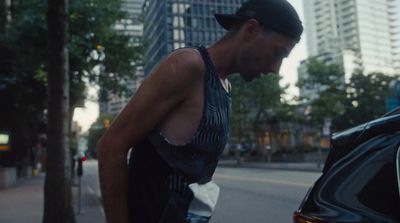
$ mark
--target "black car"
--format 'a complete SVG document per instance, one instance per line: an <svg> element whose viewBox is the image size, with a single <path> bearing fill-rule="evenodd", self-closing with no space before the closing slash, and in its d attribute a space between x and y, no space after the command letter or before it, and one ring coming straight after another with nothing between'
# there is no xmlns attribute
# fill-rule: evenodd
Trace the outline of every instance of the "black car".
<svg viewBox="0 0 400 223"><path fill-rule="evenodd" d="M299 208L294 214L294 223L330 222L400 222L400 148L400 115L398 111L381 118L342 132L332 135L332 147L327 159L321 176L307 194Z"/></svg>

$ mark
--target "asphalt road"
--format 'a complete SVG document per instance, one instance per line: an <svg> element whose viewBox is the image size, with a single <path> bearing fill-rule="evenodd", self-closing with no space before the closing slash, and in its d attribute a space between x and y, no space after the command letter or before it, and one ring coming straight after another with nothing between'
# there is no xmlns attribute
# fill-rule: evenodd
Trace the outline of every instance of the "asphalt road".
<svg viewBox="0 0 400 223"><path fill-rule="evenodd" d="M211 223L262 223L266 222L283 223L288 223L292 222L292 215L294 210L296 210L306 193L308 189L320 174L315 172L276 170L270 169L241 168L218 167L213 180L220 186L220 196ZM86 161L84 166L85 170L84 174L85 182L89 187L93 195L99 197L100 195L97 172L97 161Z"/></svg>
<svg viewBox="0 0 400 223"><path fill-rule="evenodd" d="M298 207L313 182L318 178L320 174L315 172L293 171L288 171L265 169L227 168L219 167L216 172L214 180L220 187L220 197L213 217L211 223L262 223L266 222L283 223L287 223L292 222L292 214Z"/></svg>

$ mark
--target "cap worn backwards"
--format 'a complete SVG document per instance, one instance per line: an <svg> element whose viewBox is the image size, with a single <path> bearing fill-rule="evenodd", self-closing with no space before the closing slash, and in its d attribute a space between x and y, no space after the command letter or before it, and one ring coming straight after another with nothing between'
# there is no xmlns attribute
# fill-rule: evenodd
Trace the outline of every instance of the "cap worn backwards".
<svg viewBox="0 0 400 223"><path fill-rule="evenodd" d="M287 0L249 0L242 5L235 14L214 14L219 24L224 28L228 30L234 25L239 23L244 22L250 19L255 19L263 26L277 32L299 41L302 33L303 29L302 23L297 13L293 7Z"/></svg>

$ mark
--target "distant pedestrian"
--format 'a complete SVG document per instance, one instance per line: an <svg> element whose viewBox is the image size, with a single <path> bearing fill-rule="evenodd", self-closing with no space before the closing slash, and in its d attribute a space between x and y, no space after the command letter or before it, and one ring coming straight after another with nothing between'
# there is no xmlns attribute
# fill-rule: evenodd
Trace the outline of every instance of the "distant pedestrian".
<svg viewBox="0 0 400 223"><path fill-rule="evenodd" d="M249 0L234 14L216 14L215 16L220 25L229 31L224 37L208 48L201 47L178 49L165 58L143 83L135 95L98 143L99 171L104 207L108 223L159 223L208 222L217 201L219 187L211 180L220 155L228 139L229 117L231 97L230 93L231 87L226 77L234 73L239 73L244 80L249 81L259 77L263 74L278 73L283 59L287 57L300 38L303 29L297 13L286 0ZM129 168L126 162L126 158L129 148L133 148L129 160Z"/></svg>
<svg viewBox="0 0 400 223"><path fill-rule="evenodd" d="M36 145L36 155L38 163L40 167L40 172L44 172L46 171L47 155L47 137L45 134L41 134Z"/></svg>

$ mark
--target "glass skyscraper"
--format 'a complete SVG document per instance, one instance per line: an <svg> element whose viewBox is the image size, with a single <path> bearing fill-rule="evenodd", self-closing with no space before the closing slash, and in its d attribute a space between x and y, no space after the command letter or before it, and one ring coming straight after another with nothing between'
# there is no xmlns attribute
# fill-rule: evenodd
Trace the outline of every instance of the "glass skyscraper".
<svg viewBox="0 0 400 223"><path fill-rule="evenodd" d="M222 27L219 26L214 17L214 13L234 13L241 5L244 0L146 0L143 9L145 22L144 23L144 40L148 42L149 46L146 55L146 62L145 73L148 74L160 61L166 55L173 50L179 48L189 46L196 46L200 45L207 46L219 39L225 32Z"/></svg>
<svg viewBox="0 0 400 223"><path fill-rule="evenodd" d="M118 30L121 34L130 36L140 41L142 37L143 33L143 22L141 18L143 14L142 13L142 8L144 0L121 0L121 9L127 13L128 17L128 18L121 21L116 24L116 30Z"/></svg>

